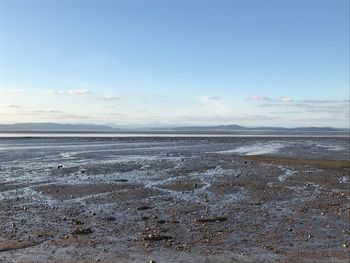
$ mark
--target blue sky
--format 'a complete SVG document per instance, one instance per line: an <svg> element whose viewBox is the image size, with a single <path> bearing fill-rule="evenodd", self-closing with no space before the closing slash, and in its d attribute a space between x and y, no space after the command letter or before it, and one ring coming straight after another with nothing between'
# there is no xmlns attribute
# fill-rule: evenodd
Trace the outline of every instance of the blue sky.
<svg viewBox="0 0 350 263"><path fill-rule="evenodd" d="M53 121L67 123L100 123L114 125L175 125L194 124L207 125L235 123L250 126L326 126L349 127L349 0L127 0L0 0L0 123Z"/></svg>

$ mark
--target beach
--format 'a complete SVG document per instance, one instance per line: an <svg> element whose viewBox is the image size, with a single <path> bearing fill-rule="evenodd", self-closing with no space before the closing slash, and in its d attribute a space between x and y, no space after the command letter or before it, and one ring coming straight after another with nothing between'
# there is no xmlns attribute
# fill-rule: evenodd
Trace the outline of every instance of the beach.
<svg viewBox="0 0 350 263"><path fill-rule="evenodd" d="M150 137L133 136L120 138L100 137L50 137L0 138L0 262L341 262L348 262L350 233L349 228L349 137L280 137L276 136L236 137Z"/></svg>

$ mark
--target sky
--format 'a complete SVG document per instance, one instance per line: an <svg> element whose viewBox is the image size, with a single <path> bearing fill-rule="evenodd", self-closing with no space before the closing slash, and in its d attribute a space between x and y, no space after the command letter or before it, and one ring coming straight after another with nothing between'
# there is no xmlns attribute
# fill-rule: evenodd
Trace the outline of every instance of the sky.
<svg viewBox="0 0 350 263"><path fill-rule="evenodd" d="M317 126L349 127L349 0L75 0L0 0L0 123L35 122L82 123L105 124L118 127L238 124L248 126L282 126L286 127Z"/></svg>

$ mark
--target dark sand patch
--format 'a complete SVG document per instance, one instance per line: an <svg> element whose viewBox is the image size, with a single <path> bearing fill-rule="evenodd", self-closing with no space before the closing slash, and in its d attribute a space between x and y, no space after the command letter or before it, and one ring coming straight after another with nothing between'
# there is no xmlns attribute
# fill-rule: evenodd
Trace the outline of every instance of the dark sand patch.
<svg viewBox="0 0 350 263"><path fill-rule="evenodd" d="M328 160L306 159L301 159L282 157L264 156L256 155L254 156L245 156L244 159L274 164L279 165L284 165L295 166L299 167L302 166L307 166L318 167L324 169L339 169L350 168L350 161L348 160Z"/></svg>
<svg viewBox="0 0 350 263"><path fill-rule="evenodd" d="M158 195L162 194L162 192L155 189L151 189L142 187L137 187L139 188L134 188L126 189L126 190L114 193L113 194L108 196L109 197L113 200L124 201L136 200L140 200L152 197Z"/></svg>
<svg viewBox="0 0 350 263"><path fill-rule="evenodd" d="M20 249L26 248L38 245L39 243L31 241L9 241L7 242L0 242L0 252L15 250Z"/></svg>
<svg viewBox="0 0 350 263"><path fill-rule="evenodd" d="M101 184L83 184L77 185L79 184L73 185L47 185L36 187L35 189L43 193L51 196L55 198L60 200L73 199L86 196L112 192L124 189L133 189L140 186L135 184L128 184L122 183L118 184L110 183L112 184L103 183Z"/></svg>
<svg viewBox="0 0 350 263"><path fill-rule="evenodd" d="M233 182L232 181L230 182L216 182L212 183L210 187L206 188L209 189L207 190L217 195L234 194L238 194L242 191L242 187L238 186Z"/></svg>

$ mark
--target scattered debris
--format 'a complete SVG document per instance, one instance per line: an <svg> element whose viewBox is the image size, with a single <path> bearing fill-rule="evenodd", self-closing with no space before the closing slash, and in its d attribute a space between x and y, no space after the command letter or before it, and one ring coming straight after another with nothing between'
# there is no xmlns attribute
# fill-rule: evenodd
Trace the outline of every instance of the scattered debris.
<svg viewBox="0 0 350 263"><path fill-rule="evenodd" d="M227 221L227 218L225 217L214 217L210 218L202 218L194 220L194 222L199 223L205 223L220 222Z"/></svg>
<svg viewBox="0 0 350 263"><path fill-rule="evenodd" d="M275 249L271 246L269 245L265 245L267 246L264 246L264 250L265 249L269 251L271 251Z"/></svg>
<svg viewBox="0 0 350 263"><path fill-rule="evenodd" d="M77 225L82 225L85 223L77 219L72 219L71 222L72 224Z"/></svg>
<svg viewBox="0 0 350 263"><path fill-rule="evenodd" d="M138 207L137 210L141 211L146 210L153 209L149 206L140 206L142 207Z"/></svg>
<svg viewBox="0 0 350 263"><path fill-rule="evenodd" d="M90 228L83 229L79 228L75 228L75 230L71 233L73 234L80 235L89 234L93 233L92 229L89 227Z"/></svg>
<svg viewBox="0 0 350 263"><path fill-rule="evenodd" d="M172 239L172 237L170 236L159 234L150 234L144 237L145 242L146 241L159 241Z"/></svg>

